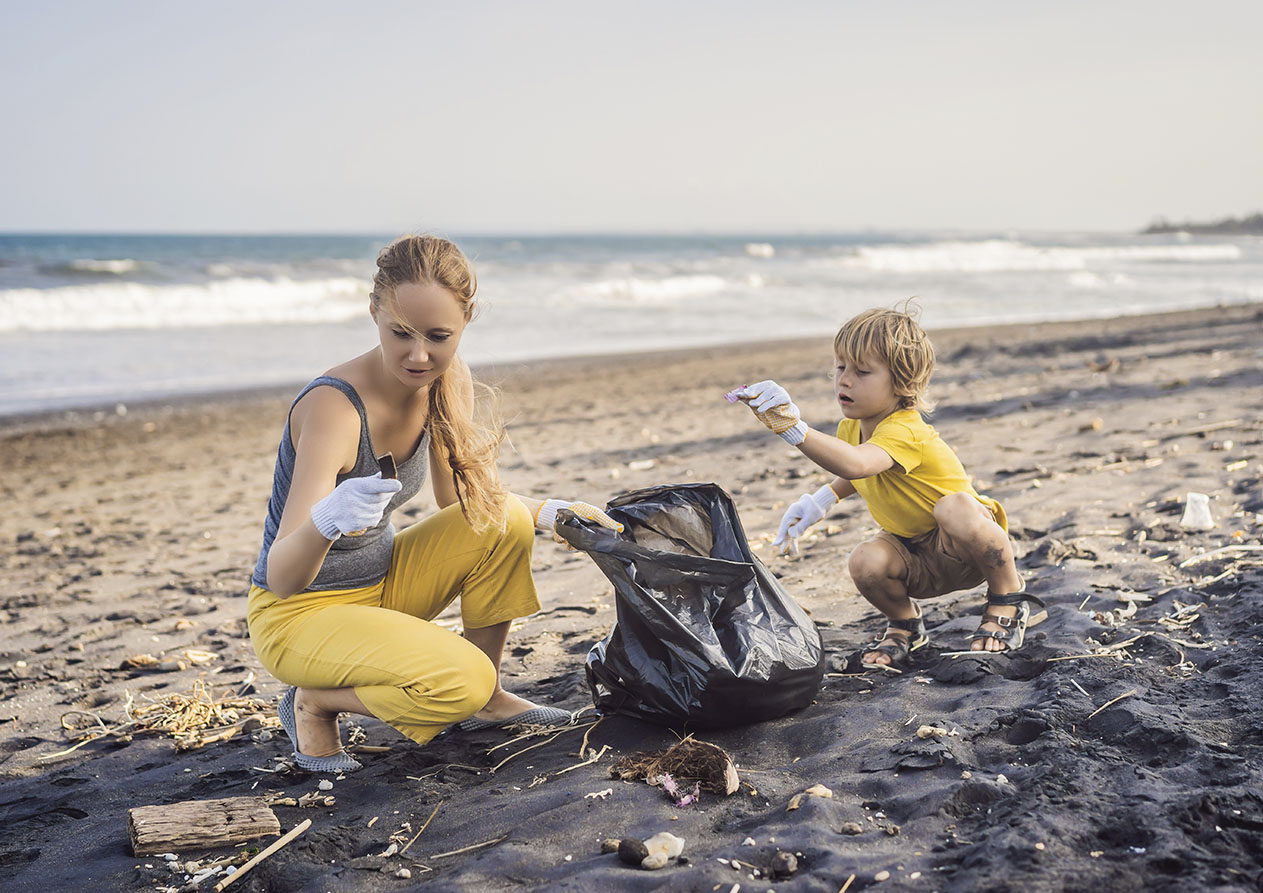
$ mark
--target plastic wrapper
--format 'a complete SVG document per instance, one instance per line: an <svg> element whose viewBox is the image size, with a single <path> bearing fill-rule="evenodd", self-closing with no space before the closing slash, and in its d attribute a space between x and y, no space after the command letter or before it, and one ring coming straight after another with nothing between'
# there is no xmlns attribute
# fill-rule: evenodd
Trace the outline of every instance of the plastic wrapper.
<svg viewBox="0 0 1263 893"><path fill-rule="evenodd" d="M824 648L813 622L751 551L730 496L715 484L681 484L638 490L615 498L605 510L625 527L619 534L563 511L558 514L555 531L573 547L588 554L614 586L617 620L609 635L590 650L585 672L595 705L603 713L618 712L666 725L717 727L741 725L775 718L806 706L818 692L825 668Z"/></svg>

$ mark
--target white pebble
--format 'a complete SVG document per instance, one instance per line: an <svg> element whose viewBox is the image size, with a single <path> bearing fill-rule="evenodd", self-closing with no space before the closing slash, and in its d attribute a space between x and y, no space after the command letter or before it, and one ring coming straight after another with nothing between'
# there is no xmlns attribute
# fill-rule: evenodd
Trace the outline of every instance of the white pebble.
<svg viewBox="0 0 1263 893"><path fill-rule="evenodd" d="M756 846L756 841L752 837L748 837L740 844L743 846Z"/></svg>
<svg viewBox="0 0 1263 893"><path fill-rule="evenodd" d="M407 879L411 878L412 874L410 870L406 868L401 868L395 873L394 877L401 879Z"/></svg>
<svg viewBox="0 0 1263 893"><path fill-rule="evenodd" d="M334 786L333 782L327 779L321 779L318 784L318 788L323 791L327 791L332 790Z"/></svg>

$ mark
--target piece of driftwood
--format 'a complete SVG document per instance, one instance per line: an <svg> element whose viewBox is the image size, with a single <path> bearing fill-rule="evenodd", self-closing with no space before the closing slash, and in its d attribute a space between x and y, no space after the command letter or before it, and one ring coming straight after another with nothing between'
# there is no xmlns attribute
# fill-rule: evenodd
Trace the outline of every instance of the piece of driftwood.
<svg viewBox="0 0 1263 893"><path fill-rule="evenodd" d="M192 800L167 805L138 807L128 810L128 831L134 855L139 856L231 845L261 837L280 833L280 822L261 797L234 797L211 800Z"/></svg>
<svg viewBox="0 0 1263 893"><path fill-rule="evenodd" d="M292 829L279 839L244 864L238 871L217 883L214 888L214 893L218 893L242 877L267 858L287 845L311 826L311 820L307 819Z"/></svg>

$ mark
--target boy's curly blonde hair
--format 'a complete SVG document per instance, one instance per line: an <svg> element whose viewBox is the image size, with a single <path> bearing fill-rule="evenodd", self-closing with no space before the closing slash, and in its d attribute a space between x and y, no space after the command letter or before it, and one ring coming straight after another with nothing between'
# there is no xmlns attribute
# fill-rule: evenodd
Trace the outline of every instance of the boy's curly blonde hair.
<svg viewBox="0 0 1263 893"><path fill-rule="evenodd" d="M876 357L889 368L894 392L900 399L900 408L931 412L935 404L928 398L928 384L933 371L935 356L934 348L928 336L915 319L920 313L920 308L908 300L901 309L870 309L859 314L844 324L835 336L834 349L836 358L849 364L858 364L868 357Z"/></svg>

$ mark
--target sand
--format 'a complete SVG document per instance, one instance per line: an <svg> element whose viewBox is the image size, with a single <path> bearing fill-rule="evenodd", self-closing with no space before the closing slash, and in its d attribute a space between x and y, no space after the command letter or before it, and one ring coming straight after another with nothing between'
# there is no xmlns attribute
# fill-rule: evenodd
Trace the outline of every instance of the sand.
<svg viewBox="0 0 1263 893"><path fill-rule="evenodd" d="M977 590L924 603L932 642L904 675L845 675L846 657L882 627L846 575L846 554L875 528L861 503L838 510L805 539L799 559L773 558L769 541L785 505L827 478L721 397L731 386L770 376L786 385L812 425L833 426L828 335L816 340L537 364L486 371L502 387L512 438L502 472L516 492L603 502L626 489L673 482L715 481L731 493L759 553L816 621L830 652L830 674L812 706L777 721L697 734L727 750L741 770L741 791L676 808L657 787L608 777L615 758L675 742L676 732L618 716L556 736L507 743L505 732L452 733L419 748L376 720L359 723L370 746L365 770L334 783L332 806L274 806L284 829L310 817L312 828L231 888L245 891L446 889L667 890L907 890L1258 890L1263 882L1263 472L1263 308L1248 306L1125 319L937 332L936 425L986 491L1006 504L1022 572L1051 610L1019 654L987 661L950 654L966 647L982 603ZM297 797L317 791L317 776L284 768L285 742L269 712L262 727L184 752L166 735L109 736L57 757L78 739L62 725L120 729L129 695L137 706L204 684L216 698L242 689L272 703L282 687L258 666L245 631L243 591L256 554L280 424L292 392L266 392L8 421L0 429L0 566L5 584L0 596L0 887L17 890L180 888L188 872L129 852L125 818L130 807L242 795ZM538 538L534 564L544 609L514 630L503 668L507 687L595 718L583 676L583 658L613 623L612 588L587 557ZM650 873L599 853L602 838L650 835L664 829L684 838L686 862ZM1186 491L1209 493L1215 528L1200 532L1179 526ZM765 874L777 850L797 854L797 874L774 882ZM833 792L786 810L793 796L818 783ZM182 862L235 855L230 849L179 852ZM431 820L404 855L377 855L412 836ZM418 518L433 508L423 495L403 513ZM922 724L948 732L920 739Z"/></svg>

